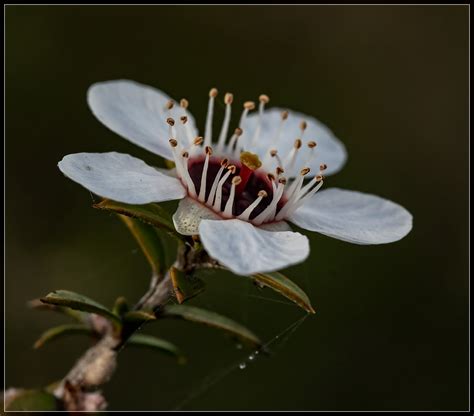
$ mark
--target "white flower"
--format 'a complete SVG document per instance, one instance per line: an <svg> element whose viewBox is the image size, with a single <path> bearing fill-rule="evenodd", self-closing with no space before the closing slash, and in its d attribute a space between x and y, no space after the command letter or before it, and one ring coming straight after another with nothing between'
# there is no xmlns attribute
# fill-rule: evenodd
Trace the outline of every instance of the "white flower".
<svg viewBox="0 0 474 416"><path fill-rule="evenodd" d="M176 103L160 90L126 80L96 83L88 90L88 103L95 116L111 130L138 145L158 155L175 162L176 169L168 172L152 167L129 155L117 153L79 153L65 156L58 166L64 174L94 193L106 198L129 204L143 204L181 199L173 220L178 232L185 235L198 235L209 255L237 274L245 275L277 270L303 261L309 254L308 237L291 230L285 219L305 229L357 244L382 244L402 239L412 228L412 215L399 205L376 196L335 188L318 192L323 183L323 175L337 172L347 160L345 148L329 129L315 119L295 112L275 108L264 110L270 98L261 94L256 114L249 114L255 107L254 102L246 102L238 124L232 135L228 134L233 96L225 94L225 117L219 134L212 133L216 89L210 91L204 136L200 138L186 99ZM316 172L313 178L305 182L309 172Z"/></svg>

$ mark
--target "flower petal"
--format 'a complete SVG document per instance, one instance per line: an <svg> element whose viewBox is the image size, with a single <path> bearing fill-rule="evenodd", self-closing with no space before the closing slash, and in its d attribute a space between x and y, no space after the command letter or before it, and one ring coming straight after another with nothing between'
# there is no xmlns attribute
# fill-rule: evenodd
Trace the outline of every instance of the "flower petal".
<svg viewBox="0 0 474 416"><path fill-rule="evenodd" d="M66 155L58 164L59 169L68 177L92 192L103 197L117 201L132 204L144 204L152 202L160 202L170 200L181 199L186 195L186 191L179 180L163 174L140 160L129 155L115 152L108 153L81 153Z"/></svg>
<svg viewBox="0 0 474 416"><path fill-rule="evenodd" d="M289 172L285 172L285 176L296 176L305 163L315 174L319 171L320 164L325 163L328 167L324 174L329 175L338 172L346 162L347 154L345 147L341 141L337 139L330 129L313 117L294 111L288 111L288 117L284 123L279 136L278 145L274 144L281 121L281 115L284 110L280 108L272 108L265 111L263 116L260 136L254 145L245 149L255 153L264 158L269 149L276 148L279 155L283 158L290 152L296 139L301 137L300 123L304 121L308 124L303 137L303 146L298 152L293 169ZM239 141L248 146L251 141L258 122L258 112L248 116L242 128L243 134ZM306 145L310 141L314 141L318 144L314 150L316 155L308 165L306 163L309 150Z"/></svg>
<svg viewBox="0 0 474 416"><path fill-rule="evenodd" d="M199 227L199 232L202 243L210 256L218 261L236 274L243 275L249 275L254 273L275 271L303 261L307 258L309 251L308 239L303 234L288 231L280 232L267 231L260 229L245 221L235 219L231 220L202 220Z"/></svg>
<svg viewBox="0 0 474 416"><path fill-rule="evenodd" d="M186 114L193 136L198 135L192 115L177 104L170 111L165 107L171 98L163 92L151 87L128 80L116 80L93 84L88 91L87 97L88 103L93 113L103 124L116 133L137 145L165 158L172 160L173 156L169 143L169 127L166 121L167 117L173 117L178 125L181 116ZM178 140L185 140L185 138L178 137Z"/></svg>
<svg viewBox="0 0 474 416"><path fill-rule="evenodd" d="M266 223L259 225L258 228L268 231L292 231L291 227L290 226L287 222L283 221L277 221L279 222Z"/></svg>
<svg viewBox="0 0 474 416"><path fill-rule="evenodd" d="M412 227L412 215L403 207L393 202L377 196L354 191L333 188L319 192L313 196L290 216L289 220L301 227L311 231L315 231L341 240L357 244L383 244L399 240L409 233Z"/></svg>
<svg viewBox="0 0 474 416"><path fill-rule="evenodd" d="M173 216L173 222L176 229L181 235L199 235L199 226L202 219L222 219L217 213L193 199L188 197L181 200L176 211Z"/></svg>

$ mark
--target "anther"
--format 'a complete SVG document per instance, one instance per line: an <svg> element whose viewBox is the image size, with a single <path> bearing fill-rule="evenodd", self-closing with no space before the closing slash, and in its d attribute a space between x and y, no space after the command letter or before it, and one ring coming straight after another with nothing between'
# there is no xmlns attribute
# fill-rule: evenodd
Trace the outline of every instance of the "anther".
<svg viewBox="0 0 474 416"><path fill-rule="evenodd" d="M278 166L277 165L276 171L276 175L278 176L282 174L283 172L284 174L284 169L282 167Z"/></svg>
<svg viewBox="0 0 474 416"><path fill-rule="evenodd" d="M294 147L297 149L300 149L302 145L302 140L298 138L299 139L296 139L294 143Z"/></svg>
<svg viewBox="0 0 474 416"><path fill-rule="evenodd" d="M237 127L234 132L235 135L239 137L240 136L243 134L243 130L241 128Z"/></svg>
<svg viewBox="0 0 474 416"><path fill-rule="evenodd" d="M171 100L169 100L166 105L166 107L169 111L170 110L174 107L174 102Z"/></svg>
<svg viewBox="0 0 474 416"><path fill-rule="evenodd" d="M243 104L243 108L247 110L254 110L255 108L255 103L252 101L247 101Z"/></svg>
<svg viewBox="0 0 474 416"><path fill-rule="evenodd" d="M204 140L203 137L199 136L198 136L194 139L193 144L197 146L202 144Z"/></svg>
<svg viewBox="0 0 474 416"><path fill-rule="evenodd" d="M170 144L173 148L177 146L178 144L177 140L173 139L169 139L169 142Z"/></svg>
<svg viewBox="0 0 474 416"><path fill-rule="evenodd" d="M263 94L262 93L259 97L259 101L265 104L267 104L270 100L270 99L267 95Z"/></svg>
<svg viewBox="0 0 474 416"><path fill-rule="evenodd" d="M220 165L226 167L228 163L228 159L226 158L224 158L220 163Z"/></svg>
<svg viewBox="0 0 474 416"><path fill-rule="evenodd" d="M187 151L183 151L182 154L181 154L183 158L187 158L189 157L189 153Z"/></svg>
<svg viewBox="0 0 474 416"><path fill-rule="evenodd" d="M183 124L186 124L187 120L188 122L188 117L186 116L181 116L180 119Z"/></svg>
<svg viewBox="0 0 474 416"><path fill-rule="evenodd" d="M317 175L316 178L316 182L319 182L323 180L324 178L324 176L322 175Z"/></svg>
<svg viewBox="0 0 474 416"><path fill-rule="evenodd" d="M285 178L282 178L278 179L278 182L281 184L285 185L287 183L287 179Z"/></svg>
<svg viewBox="0 0 474 416"><path fill-rule="evenodd" d="M218 94L218 90L215 88L211 88L210 92L209 93L209 97L211 97L215 98Z"/></svg>
<svg viewBox="0 0 474 416"><path fill-rule="evenodd" d="M300 124L300 128L302 131L306 130L307 126L307 122L303 120L303 122L302 120Z"/></svg>
<svg viewBox="0 0 474 416"><path fill-rule="evenodd" d="M275 179L275 175L271 174L273 173L269 173L268 172L267 177L270 181L274 181Z"/></svg>
<svg viewBox="0 0 474 416"><path fill-rule="evenodd" d="M258 196L264 198L268 196L267 192L265 190L261 190L258 192Z"/></svg>
<svg viewBox="0 0 474 416"><path fill-rule="evenodd" d="M175 125L175 121L172 117L168 117L166 120L167 124L171 125L169 126L173 126Z"/></svg>
<svg viewBox="0 0 474 416"><path fill-rule="evenodd" d="M242 180L240 176L236 176L232 178L232 185L238 185L240 184Z"/></svg>
<svg viewBox="0 0 474 416"><path fill-rule="evenodd" d="M307 175L310 171L310 168L308 167L304 167L306 168L301 169L300 174L303 176Z"/></svg>
<svg viewBox="0 0 474 416"><path fill-rule="evenodd" d="M285 112L284 110L281 114L281 118L282 120L286 120L288 118L289 114L289 112L285 110Z"/></svg>
<svg viewBox="0 0 474 416"><path fill-rule="evenodd" d="M236 170L236 166L234 165L230 165L226 168L233 174L235 174Z"/></svg>
<svg viewBox="0 0 474 416"><path fill-rule="evenodd" d="M189 105L189 101L186 99L184 98L180 100L180 106L185 109L187 109Z"/></svg>
<svg viewBox="0 0 474 416"><path fill-rule="evenodd" d="M210 156L211 156L213 152L211 147L210 146L206 146L205 149L205 153Z"/></svg>
<svg viewBox="0 0 474 416"><path fill-rule="evenodd" d="M320 171L323 171L327 169L327 164L321 164L320 167Z"/></svg>
<svg viewBox="0 0 474 416"><path fill-rule="evenodd" d="M224 99L225 104L232 104L233 100L233 94L231 93L226 93Z"/></svg>
<svg viewBox="0 0 474 416"><path fill-rule="evenodd" d="M271 149L273 150L270 150L270 154L273 158L274 157L278 154L278 151L275 149Z"/></svg>
<svg viewBox="0 0 474 416"><path fill-rule="evenodd" d="M317 146L317 143L314 141L309 141L307 144L307 146L311 149Z"/></svg>

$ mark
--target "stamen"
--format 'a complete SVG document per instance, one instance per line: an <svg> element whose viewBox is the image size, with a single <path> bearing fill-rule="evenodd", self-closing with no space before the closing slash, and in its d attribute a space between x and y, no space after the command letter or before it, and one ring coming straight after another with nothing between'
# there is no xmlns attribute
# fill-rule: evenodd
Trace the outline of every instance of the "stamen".
<svg viewBox="0 0 474 416"><path fill-rule="evenodd" d="M224 101L226 105L225 116L222 126L218 141L218 144L217 151L220 152L223 150L224 145L226 137L227 137L229 125L231 117L231 105L233 101L233 94L229 93L226 93L225 96Z"/></svg>
<svg viewBox="0 0 474 416"><path fill-rule="evenodd" d="M230 152L234 152L234 148L235 144L240 136L242 135L243 131L242 129L238 127L238 128L235 129L233 136L232 136L228 145L227 151Z"/></svg>
<svg viewBox="0 0 474 416"><path fill-rule="evenodd" d="M301 139L297 138L294 143L294 145L290 153L285 160L284 166L287 171L289 171L292 169L295 162L298 150L302 147L302 143Z"/></svg>
<svg viewBox="0 0 474 416"><path fill-rule="evenodd" d="M213 202L214 202L214 198L218 184L219 181L223 171L227 166L228 164L228 158L227 160L226 158L221 161L221 165L218 172L217 173L214 180L206 203L208 206L212 206Z"/></svg>
<svg viewBox="0 0 474 416"><path fill-rule="evenodd" d="M232 178L232 183L229 197L226 204L223 214L223 215L228 217L232 217L232 212L235 195L236 190L236 186L240 184L242 180L240 176L234 176L236 177Z"/></svg>
<svg viewBox="0 0 474 416"><path fill-rule="evenodd" d="M218 93L218 91L216 88L212 88L209 93L209 97L208 110L206 120L204 140L205 141L205 145L210 145L212 141L212 126L213 116L214 104L214 100Z"/></svg>
<svg viewBox="0 0 474 416"><path fill-rule="evenodd" d="M304 196L299 196L299 198L292 203L288 208L286 213L286 217L290 215L295 211L317 192L318 192L321 187L322 186L324 181L323 182L324 177L322 175L318 175L314 178L316 181L317 185L309 192Z"/></svg>
<svg viewBox="0 0 474 416"><path fill-rule="evenodd" d="M267 95L263 94L259 97L260 104L259 105L259 113L256 130L255 131L253 136L249 144L249 147L252 148L257 140L260 134L261 126L264 112L265 104L269 103L269 98Z"/></svg>
<svg viewBox="0 0 474 416"><path fill-rule="evenodd" d="M264 190L260 190L258 193L258 196L251 205L250 205L236 218L243 220L248 221L250 216L253 211L259 204L262 200L263 198L267 197L268 193Z"/></svg>
<svg viewBox="0 0 474 416"><path fill-rule="evenodd" d="M174 102L173 100L169 100L166 105L166 109L169 110L171 110L174 106Z"/></svg>
<svg viewBox="0 0 474 416"><path fill-rule="evenodd" d="M280 178L278 186L276 192L274 192L272 200L268 206L256 217L251 221L256 225L260 225L265 221L270 219L274 216L276 211L277 205L283 194L284 189L286 182L285 178Z"/></svg>
<svg viewBox="0 0 474 416"><path fill-rule="evenodd" d="M315 151L314 149L316 148L317 144L315 141L309 141L307 144L307 145L309 149L308 156L307 156L302 164L305 165L310 165L311 163L311 162L315 156Z"/></svg>
<svg viewBox="0 0 474 416"><path fill-rule="evenodd" d="M300 125L301 135L301 139L303 138L305 130L306 130L307 126L307 122L303 120L304 121L301 121Z"/></svg>
<svg viewBox="0 0 474 416"><path fill-rule="evenodd" d="M183 152L182 155L183 160L182 163L182 168L183 166L182 173L183 173L182 178L184 181L187 187L189 193L191 197L196 198L197 194L194 183L189 173L188 168L188 163L189 153L187 152Z"/></svg>
<svg viewBox="0 0 474 416"><path fill-rule="evenodd" d="M209 159L212 154L212 149L210 146L206 146L205 149L206 156L205 160L201 177L201 181L200 186L199 195L198 199L202 202L206 201L205 200L206 188Z"/></svg>
<svg viewBox="0 0 474 416"><path fill-rule="evenodd" d="M221 211L222 189L224 183L227 179L231 173L234 174L236 170L235 165L231 165L227 167L228 170L220 180L219 180L216 193L216 197L213 205L213 209L216 211Z"/></svg>
<svg viewBox="0 0 474 416"><path fill-rule="evenodd" d="M294 181L289 187L286 194L287 197L287 201L278 214L275 218L277 221L283 219L286 215L289 208L297 199L299 199L301 187L303 183L304 177L310 172L310 168L305 167L301 170L298 178L294 180Z"/></svg>
<svg viewBox="0 0 474 416"><path fill-rule="evenodd" d="M181 153L176 139L170 138L169 142L172 148L175 164L178 176L183 180L188 189L190 196L195 197L197 196L194 184L189 174L187 164L187 158L189 157L189 153L185 151Z"/></svg>
<svg viewBox="0 0 474 416"><path fill-rule="evenodd" d="M283 163L279 155L278 156L278 151L275 149L271 149L268 154L269 154L271 157L276 158L278 165L281 166L283 165Z"/></svg>

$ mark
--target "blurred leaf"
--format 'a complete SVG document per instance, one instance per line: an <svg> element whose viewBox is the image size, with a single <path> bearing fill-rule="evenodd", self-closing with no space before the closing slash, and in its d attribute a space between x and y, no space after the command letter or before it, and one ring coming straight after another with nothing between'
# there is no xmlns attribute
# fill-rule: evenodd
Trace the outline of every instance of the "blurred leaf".
<svg viewBox="0 0 474 416"><path fill-rule="evenodd" d="M192 306L184 305L166 305L158 313L163 317L168 317L182 319L199 323L220 329L225 331L240 339L242 341L253 346L260 346L261 342L256 335L246 328L232 320L228 318L211 311L206 310Z"/></svg>
<svg viewBox="0 0 474 416"><path fill-rule="evenodd" d="M169 271L175 295L177 299L180 304L204 291L205 287L204 282L200 279L193 273L186 273L175 268L171 267Z"/></svg>
<svg viewBox="0 0 474 416"><path fill-rule="evenodd" d="M42 390L24 390L15 397L10 402L5 410L10 411L42 411L61 410L60 402L56 399L54 395Z"/></svg>
<svg viewBox="0 0 474 416"><path fill-rule="evenodd" d="M150 335L140 334L134 334L129 338L128 343L129 345L133 346L151 348L151 349L160 351L172 356L176 357L179 363L184 363L186 360L180 350L173 344L168 341Z"/></svg>
<svg viewBox="0 0 474 416"><path fill-rule="evenodd" d="M123 315L122 320L126 323L138 323L142 322L144 323L151 320L156 320L156 317L154 313L150 311L140 310L136 310L134 311L130 311Z"/></svg>
<svg viewBox="0 0 474 416"><path fill-rule="evenodd" d="M74 310L67 307L43 303L40 299L35 299L28 302L28 306L35 309L42 310L48 310L57 312L62 313L71 317L80 322L84 323L88 323L88 314L78 310Z"/></svg>
<svg viewBox="0 0 474 416"><path fill-rule="evenodd" d="M260 285L270 287L298 305L309 313L316 313L312 306L308 297L303 290L292 281L279 272L273 272L271 273L258 273L250 277Z"/></svg>
<svg viewBox="0 0 474 416"><path fill-rule="evenodd" d="M118 297L115 302L113 308L112 312L116 315L118 316L122 316L129 311L129 306L126 299L123 297Z"/></svg>
<svg viewBox="0 0 474 416"><path fill-rule="evenodd" d="M103 316L117 324L121 324L120 318L104 306L93 300L87 297L68 290L57 290L50 293L45 297L40 299L43 303L68 307L75 310L94 313Z"/></svg>
<svg viewBox="0 0 474 416"><path fill-rule="evenodd" d="M45 343L53 340L59 337L72 334L84 334L93 336L95 333L89 326L81 324L66 324L51 328L44 332L36 342L35 341L34 348L36 349L42 347Z"/></svg>
<svg viewBox="0 0 474 416"><path fill-rule="evenodd" d="M161 276L164 274L165 264L165 250L162 241L155 228L136 219L123 215L119 215L135 238L146 257L151 267L154 274Z"/></svg>
<svg viewBox="0 0 474 416"><path fill-rule="evenodd" d="M119 214L138 219L143 222L154 226L165 231L170 235L179 240L185 240L185 236L178 233L175 229L171 218L168 213L157 204L131 205L105 199L97 204L92 205L95 208L111 211Z"/></svg>

